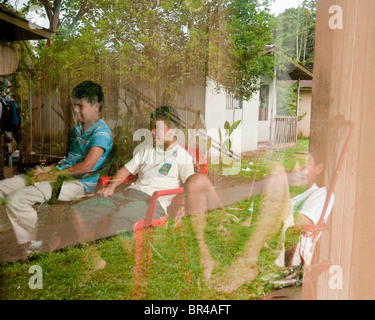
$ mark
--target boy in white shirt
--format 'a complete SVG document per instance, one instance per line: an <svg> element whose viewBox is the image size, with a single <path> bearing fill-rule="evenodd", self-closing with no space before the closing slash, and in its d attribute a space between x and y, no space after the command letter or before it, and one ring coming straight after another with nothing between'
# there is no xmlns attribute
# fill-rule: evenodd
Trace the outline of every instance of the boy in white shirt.
<svg viewBox="0 0 375 320"><path fill-rule="evenodd" d="M155 191L178 188L185 182L190 175L194 174L194 168L192 158L185 149L178 144L175 137L175 132L179 125L179 119L177 111L173 107L164 106L158 108L152 113L150 126L152 130L153 142L155 146L149 144L140 148L131 161L118 170L114 177L108 185L97 192L100 197L92 198L77 204L74 208L77 212L74 216L76 229L81 240L92 240L101 218L111 215L109 235L113 235L121 230L131 230L135 223L145 218L151 196ZM154 219L159 219L165 216L168 208L174 196L160 197L156 209ZM131 174L138 175L138 179L127 189L120 193L115 193L115 189Z"/></svg>
<svg viewBox="0 0 375 320"><path fill-rule="evenodd" d="M325 166L321 156L316 151L316 154L309 154L308 165L307 190L303 193L291 199L292 211L290 215L284 222L282 234L285 236L286 230L289 228L305 229L306 225L317 225L322 216L328 192L326 187L318 187L316 183L318 177L324 172ZM289 264L293 266L308 265L311 263L314 247L312 238L301 235L298 244L290 250L292 254ZM326 222L331 212L334 202L334 196L332 193L327 208L324 214L324 223ZM284 245L281 252L276 262L277 265L282 266L286 265ZM316 240L319 239L321 232L317 236Z"/></svg>

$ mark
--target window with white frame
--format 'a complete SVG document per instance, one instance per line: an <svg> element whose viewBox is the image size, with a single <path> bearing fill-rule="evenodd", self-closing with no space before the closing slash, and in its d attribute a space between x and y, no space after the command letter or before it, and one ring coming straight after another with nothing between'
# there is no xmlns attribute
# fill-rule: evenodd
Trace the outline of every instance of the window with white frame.
<svg viewBox="0 0 375 320"><path fill-rule="evenodd" d="M234 97L232 93L227 92L226 95L226 109L229 110L239 109L243 109L243 99L241 98L238 99Z"/></svg>

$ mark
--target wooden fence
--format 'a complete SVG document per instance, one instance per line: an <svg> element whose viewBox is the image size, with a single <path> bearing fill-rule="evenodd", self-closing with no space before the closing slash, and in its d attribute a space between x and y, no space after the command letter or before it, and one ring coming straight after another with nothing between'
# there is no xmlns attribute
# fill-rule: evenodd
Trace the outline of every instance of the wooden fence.
<svg viewBox="0 0 375 320"><path fill-rule="evenodd" d="M270 146L274 146L298 143L297 142L297 117L289 116L275 116L272 121L271 125Z"/></svg>

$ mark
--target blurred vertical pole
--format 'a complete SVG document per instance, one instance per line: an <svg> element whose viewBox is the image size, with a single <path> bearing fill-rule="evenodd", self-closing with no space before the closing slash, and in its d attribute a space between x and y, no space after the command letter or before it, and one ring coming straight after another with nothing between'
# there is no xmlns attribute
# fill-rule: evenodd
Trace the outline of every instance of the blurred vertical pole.
<svg viewBox="0 0 375 320"><path fill-rule="evenodd" d="M312 111L312 120L317 121L326 119L331 120L343 119L354 121L356 130L334 192L335 202L329 223L331 230L325 233L320 240L315 260L315 268L306 270L304 277L310 280L303 284L303 299L375 299L375 200L374 193L375 171L373 163L375 156L375 108L374 104L375 80L375 0L317 0L317 14ZM324 260L330 263L326 268L321 267Z"/></svg>

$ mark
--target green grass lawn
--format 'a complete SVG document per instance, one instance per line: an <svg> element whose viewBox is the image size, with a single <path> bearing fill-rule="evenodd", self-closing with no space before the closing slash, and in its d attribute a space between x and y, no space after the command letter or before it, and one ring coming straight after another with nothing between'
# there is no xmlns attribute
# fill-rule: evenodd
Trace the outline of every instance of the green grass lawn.
<svg viewBox="0 0 375 320"><path fill-rule="evenodd" d="M171 221L165 227L155 228L152 238L148 239L147 246L152 253L152 264L148 271L148 276L143 276L141 290L136 289L134 284L135 244L132 235L121 235L96 242L97 249L87 244L80 245L45 254L34 253L26 262L5 263L0 265L0 299L12 299L31 300L35 299L72 300L98 299L103 300L134 299L136 292L140 292L140 298L153 300L230 299L259 299L272 290L273 286L270 280L280 277L286 270L277 267L273 262L279 254L275 250L278 244L278 233L268 241L268 246L262 250L258 260L259 275L250 283L246 283L230 294L223 293L210 288L204 281L199 255L199 248L190 217L182 218L183 231ZM215 210L207 213L207 226L205 232L205 240L209 247L212 255L218 263L214 272L219 272L230 265L234 258L240 254L244 245L251 235L256 223L261 195L254 195L249 201L245 200L233 204L222 210ZM258 167L257 180L262 179L267 173L267 160L280 160L289 172L298 165L303 168L307 163L308 139L299 139L296 147L276 152L265 152L260 159L258 154L242 158L242 169L251 167L253 172L240 170L241 177L249 181ZM33 266L40 266L42 273L42 289L31 289L28 281L33 280L34 273L29 272ZM106 266L103 270L93 271L98 252L106 262ZM289 232L286 240L287 246L297 242L298 234ZM305 186L289 188L292 197L305 191ZM250 227L242 225L252 215ZM253 212L248 210L253 207Z"/></svg>
<svg viewBox="0 0 375 320"><path fill-rule="evenodd" d="M238 174L232 179L247 181L251 180L255 177L257 182L263 178L270 173L267 164L271 161L276 161L282 163L287 173L290 172L297 168L302 168L307 166L307 154L309 150L309 138L299 138L295 147L292 147L284 149L270 151L266 150L262 152L258 151L242 155L241 160L241 168ZM214 175L221 175L223 171L222 167L218 164L209 164L209 172Z"/></svg>
<svg viewBox="0 0 375 320"><path fill-rule="evenodd" d="M121 235L104 240L97 241L97 250L87 244L70 247L51 253L39 255L35 253L25 262L8 263L0 265L0 299L14 299L73 300L98 299L103 300L134 299L135 290L133 276L134 258L134 239L129 235ZM259 257L259 275L250 283L244 284L237 290L229 294L214 290L207 286L203 278L199 257L198 245L189 216L182 219L183 232L170 221L166 227L156 228L147 246L152 253L152 264L148 272L148 277L143 277L141 298L153 300L230 299L259 299L273 289L269 280L274 279L286 271L277 267L273 263L278 254L272 250L277 247L278 234L268 241L269 248L264 248ZM205 233L205 239L218 265L214 272L218 272L229 265L233 258L240 254L247 239L251 236L257 217L261 195L254 195L250 201L245 200L234 204L222 210L215 210L207 213L208 224ZM42 289L30 289L29 282L34 274L29 272L30 266L40 266L42 271ZM104 269L97 271L93 270L97 251L107 264ZM305 186L290 188L291 197L305 191ZM249 209L253 202L252 222L249 228L242 225L248 218L251 213ZM297 235L289 235L288 242L295 242Z"/></svg>

